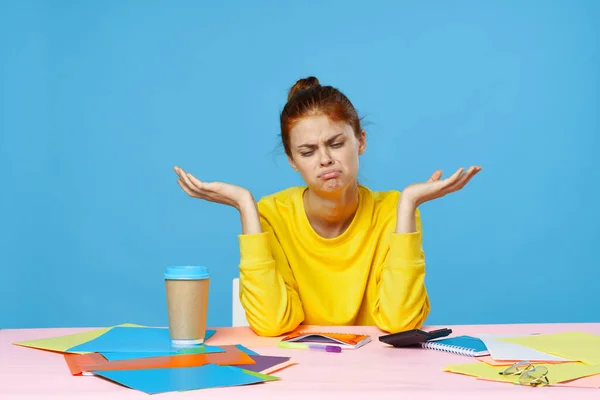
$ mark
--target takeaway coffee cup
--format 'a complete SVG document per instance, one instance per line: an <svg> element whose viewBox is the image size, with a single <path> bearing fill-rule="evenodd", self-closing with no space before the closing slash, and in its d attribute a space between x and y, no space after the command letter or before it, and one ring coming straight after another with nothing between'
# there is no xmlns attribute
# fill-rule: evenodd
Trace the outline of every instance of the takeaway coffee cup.
<svg viewBox="0 0 600 400"><path fill-rule="evenodd" d="M208 299L210 278L208 268L200 266L174 266L167 268L164 275L166 286L166 291L170 337L174 346L182 347L203 344L206 331L206 322L208 306Z"/></svg>

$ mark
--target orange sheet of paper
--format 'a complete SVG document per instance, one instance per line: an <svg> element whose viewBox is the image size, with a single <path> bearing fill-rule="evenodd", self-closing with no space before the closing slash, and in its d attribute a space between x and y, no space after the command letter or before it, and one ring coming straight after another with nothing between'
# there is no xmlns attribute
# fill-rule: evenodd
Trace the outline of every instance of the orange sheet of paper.
<svg viewBox="0 0 600 400"><path fill-rule="evenodd" d="M206 364L229 365L255 364L255 361L248 355L233 345L220 346L226 352L220 353L185 354L147 358L132 359L112 361L108 361L98 353L93 353L80 355L76 354L65 354L64 356L70 370L73 375L79 375L85 372L91 371L114 370L131 370L165 368L175 368L201 366Z"/></svg>
<svg viewBox="0 0 600 400"><path fill-rule="evenodd" d="M477 360L493 366L509 366L519 362L524 361L522 360L495 360L490 356L482 356L477 358ZM554 364L565 363L565 361L531 361L532 364Z"/></svg>
<svg viewBox="0 0 600 400"><path fill-rule="evenodd" d="M87 370L87 365L93 365L97 363L108 362L101 354L97 353L85 353L81 354L71 353L65 353L64 356L65 360L72 375L82 375L83 371Z"/></svg>
<svg viewBox="0 0 600 400"><path fill-rule="evenodd" d="M259 372L266 375L270 375L272 374L280 371L291 366L297 365L297 363L290 360L285 362L284 362L267 369L266 369Z"/></svg>

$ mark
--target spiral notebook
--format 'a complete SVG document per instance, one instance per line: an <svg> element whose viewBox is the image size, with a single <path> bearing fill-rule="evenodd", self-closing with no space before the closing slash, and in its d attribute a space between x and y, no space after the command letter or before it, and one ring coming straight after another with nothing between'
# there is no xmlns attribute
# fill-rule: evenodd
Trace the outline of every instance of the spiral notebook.
<svg viewBox="0 0 600 400"><path fill-rule="evenodd" d="M486 346L482 340L474 337L464 335L455 337L436 340L421 343L421 346L426 349L444 351L460 355L472 357L486 356L490 354Z"/></svg>
<svg viewBox="0 0 600 400"><path fill-rule="evenodd" d="M366 334L340 333L332 332L305 332L301 331L299 332L294 332L283 338L282 341L289 342L311 343L330 344L337 345L344 349L356 349L363 346L371 341L371 337Z"/></svg>

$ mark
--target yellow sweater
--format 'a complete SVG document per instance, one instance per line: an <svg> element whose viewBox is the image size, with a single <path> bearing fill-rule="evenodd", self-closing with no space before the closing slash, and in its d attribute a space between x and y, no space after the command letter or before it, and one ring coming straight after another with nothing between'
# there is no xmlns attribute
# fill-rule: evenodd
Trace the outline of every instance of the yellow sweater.
<svg viewBox="0 0 600 400"><path fill-rule="evenodd" d="M424 283L425 267L419 211L415 212L417 233L395 234L397 206L400 195L399 191L373 192L363 186L359 186L359 205L356 215L347 230L338 237L329 239L319 236L310 225L304 209L303 194L307 187L293 187L265 197L257 202L263 233L239 235L240 249L240 299L251 327L258 334L264 336L277 336L292 331L300 324L325 325L375 325L385 332L397 332L421 327L430 310L429 300Z"/></svg>

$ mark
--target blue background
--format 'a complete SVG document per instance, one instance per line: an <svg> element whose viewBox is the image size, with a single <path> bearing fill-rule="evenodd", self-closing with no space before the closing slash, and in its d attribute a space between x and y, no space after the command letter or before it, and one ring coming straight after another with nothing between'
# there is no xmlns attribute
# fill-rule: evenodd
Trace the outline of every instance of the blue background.
<svg viewBox="0 0 600 400"><path fill-rule="evenodd" d="M209 324L225 326L231 324L231 280L237 276L239 219L236 209L189 198L176 183L175 164L205 180L220 180L246 186L256 198L303 182L289 166L278 143L279 115L289 88L298 78L313 75L347 93L367 123L368 148L361 160L360 182L375 190L399 189L426 178L439 167L447 176L461 166L482 165L484 169L463 191L421 206L432 310L427 324L600 321L596 293L600 276L598 155L600 126L600 1L405 1L335 2L219 1L13 1L0 4L0 305L0 327L104 326L126 322L167 325L163 273L168 265L202 264L212 271Z"/></svg>

